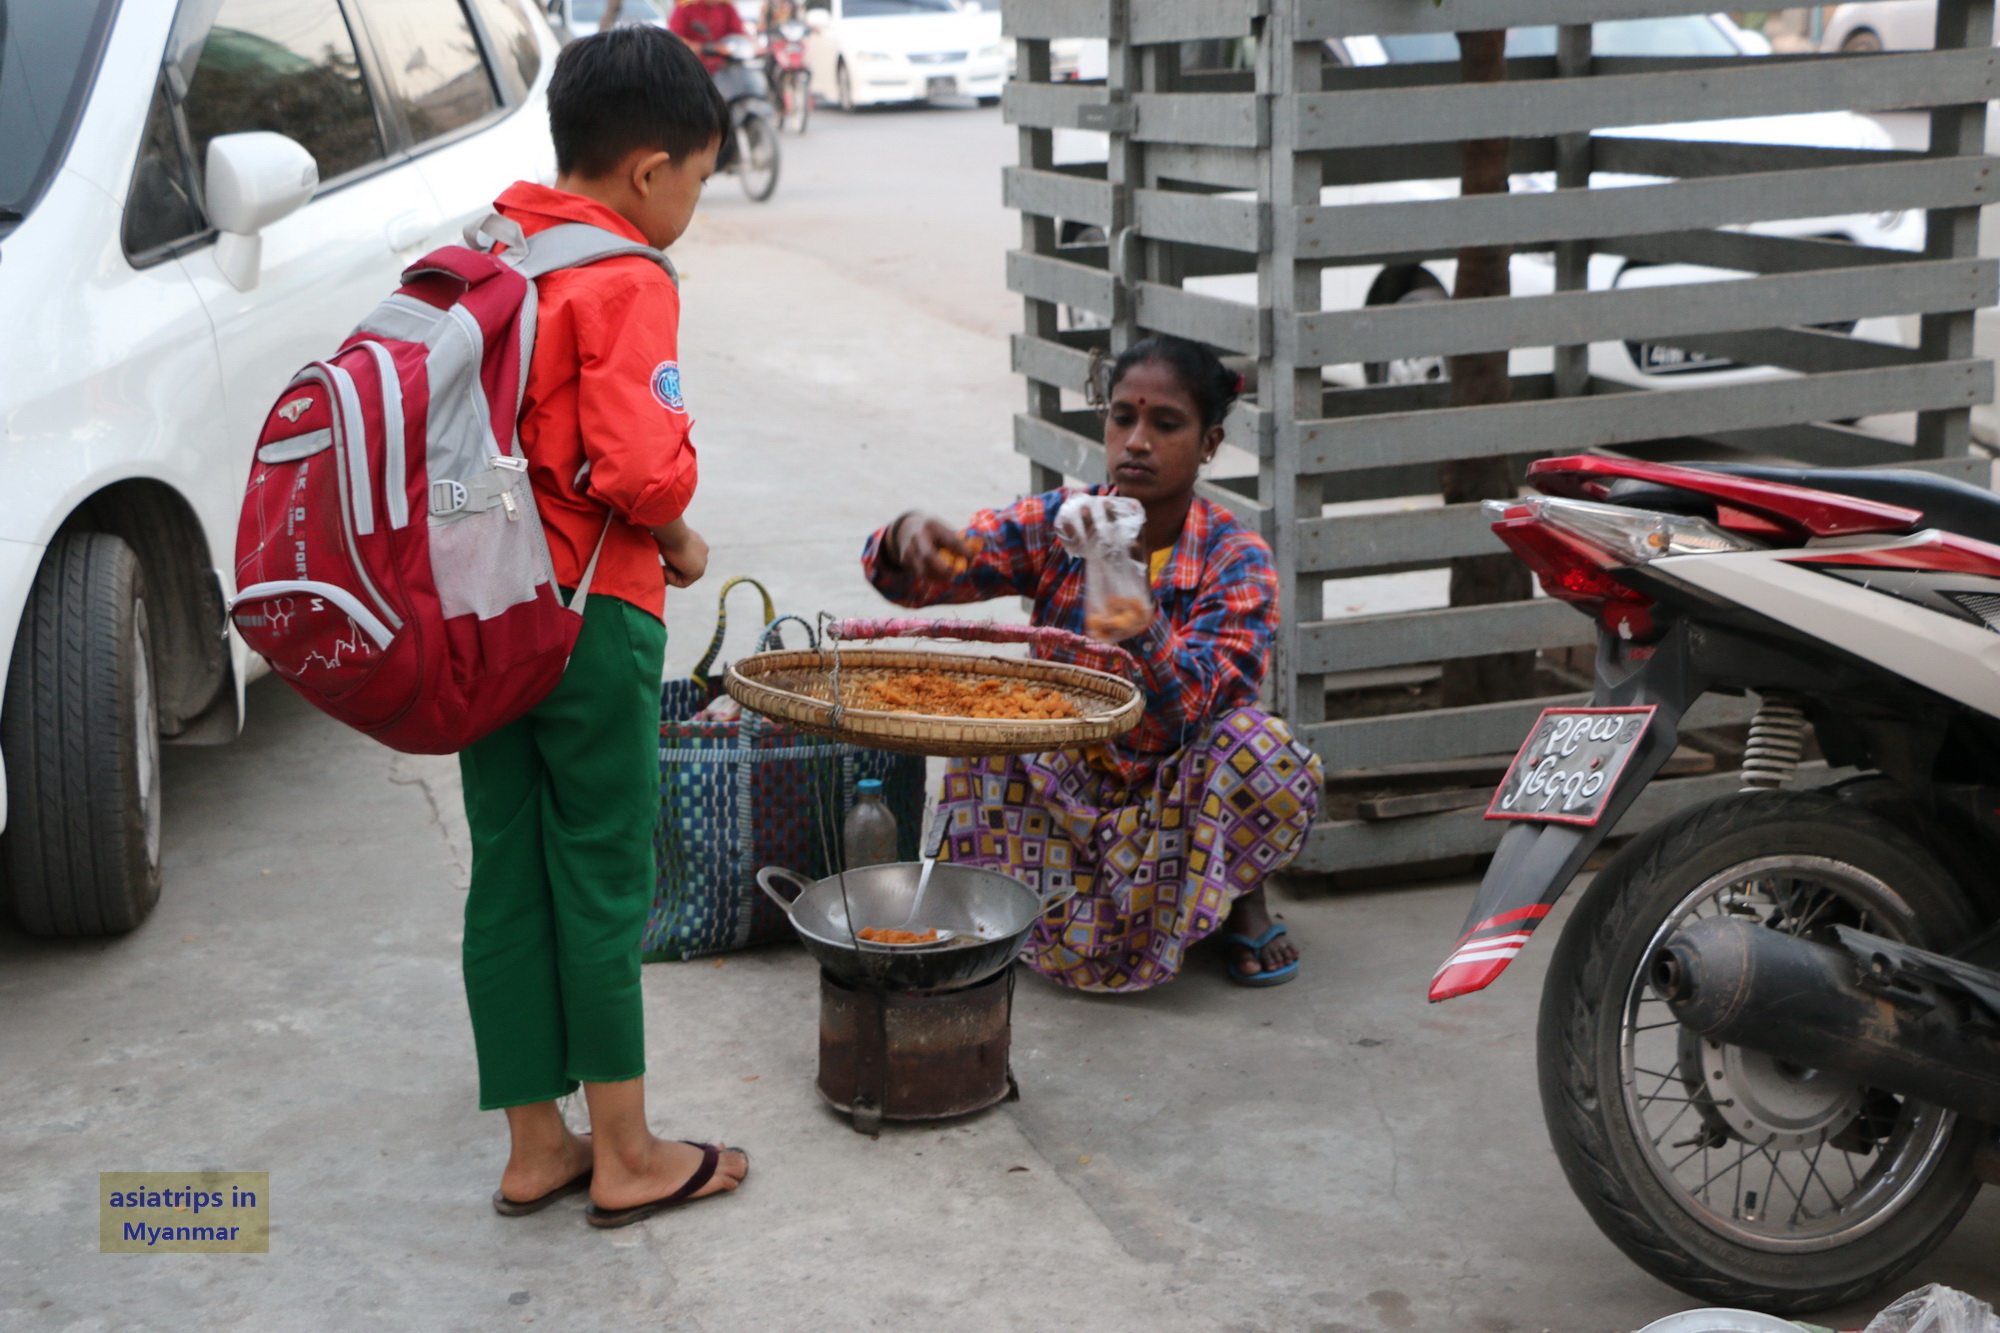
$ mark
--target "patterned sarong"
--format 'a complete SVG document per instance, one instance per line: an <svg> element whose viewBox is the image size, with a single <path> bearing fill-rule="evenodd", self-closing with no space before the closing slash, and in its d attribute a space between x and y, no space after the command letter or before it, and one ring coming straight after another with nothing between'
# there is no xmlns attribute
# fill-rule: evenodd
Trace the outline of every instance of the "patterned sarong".
<svg viewBox="0 0 2000 1333"><path fill-rule="evenodd" d="M1022 955L1031 967L1054 981L1088 992L1137 992L1173 979L1181 967L1187 946L1217 931L1235 900L1294 859L1318 810L1322 773L1319 757L1295 740L1285 723L1253 708L1231 710L1196 742L1164 760L1146 782L1128 785L1075 750L1025 756L951 761L939 812L949 823L948 859L1012 874L1044 894L1074 885L1077 895L1039 921Z"/></svg>

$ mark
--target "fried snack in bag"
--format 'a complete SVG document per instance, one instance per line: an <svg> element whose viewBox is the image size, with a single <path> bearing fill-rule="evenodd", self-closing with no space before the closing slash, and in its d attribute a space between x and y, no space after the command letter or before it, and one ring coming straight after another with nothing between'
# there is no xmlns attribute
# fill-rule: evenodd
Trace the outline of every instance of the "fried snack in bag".
<svg viewBox="0 0 2000 1333"><path fill-rule="evenodd" d="M1091 637L1109 643L1123 642L1144 632L1153 622L1155 611L1147 568L1133 553L1144 527L1144 508L1137 500L1120 496L1074 495L1065 500L1056 518L1056 532L1066 552L1086 562L1085 632Z"/></svg>

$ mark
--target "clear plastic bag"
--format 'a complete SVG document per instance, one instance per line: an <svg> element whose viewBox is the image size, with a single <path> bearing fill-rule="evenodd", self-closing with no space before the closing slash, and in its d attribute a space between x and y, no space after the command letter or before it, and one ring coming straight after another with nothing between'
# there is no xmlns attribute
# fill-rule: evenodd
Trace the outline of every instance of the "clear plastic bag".
<svg viewBox="0 0 2000 1333"><path fill-rule="evenodd" d="M1103 642L1119 643L1143 633L1152 623L1155 611L1147 568L1133 554L1146 518L1142 504L1128 497L1076 495L1065 500L1056 518L1056 533L1067 553L1086 562L1086 634Z"/></svg>
<svg viewBox="0 0 2000 1333"><path fill-rule="evenodd" d="M1866 1327L1865 1333L2000 1333L2000 1319L1988 1304L1962 1291L1939 1284L1930 1284L1899 1297L1874 1318Z"/></svg>

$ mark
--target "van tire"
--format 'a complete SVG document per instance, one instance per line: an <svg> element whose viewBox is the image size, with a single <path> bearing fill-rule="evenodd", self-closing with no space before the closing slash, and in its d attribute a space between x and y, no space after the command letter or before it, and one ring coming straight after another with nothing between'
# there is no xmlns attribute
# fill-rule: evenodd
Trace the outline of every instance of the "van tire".
<svg viewBox="0 0 2000 1333"><path fill-rule="evenodd" d="M51 937L105 936L130 932L144 921L160 895L160 787L157 694L143 572L131 547L119 536L74 531L59 535L45 553L20 623L8 674L4 710L0 710L0 753L5 760L8 816L0 851L15 916L29 933Z"/></svg>

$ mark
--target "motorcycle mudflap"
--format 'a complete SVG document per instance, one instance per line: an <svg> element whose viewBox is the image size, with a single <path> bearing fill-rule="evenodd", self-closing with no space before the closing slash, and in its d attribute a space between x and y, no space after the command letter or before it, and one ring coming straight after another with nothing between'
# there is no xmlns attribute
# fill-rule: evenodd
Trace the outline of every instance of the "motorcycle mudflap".
<svg viewBox="0 0 2000 1333"><path fill-rule="evenodd" d="M1436 1001L1482 989L1496 979L1569 885L1574 876L1675 751L1681 718L1707 687L1690 663L1687 621L1677 622L1657 644L1639 646L1600 636L1593 707L1654 705L1658 711L1606 804L1603 817L1592 827L1525 821L1513 823L1504 834L1483 879L1455 949L1434 978L1430 998Z"/></svg>

